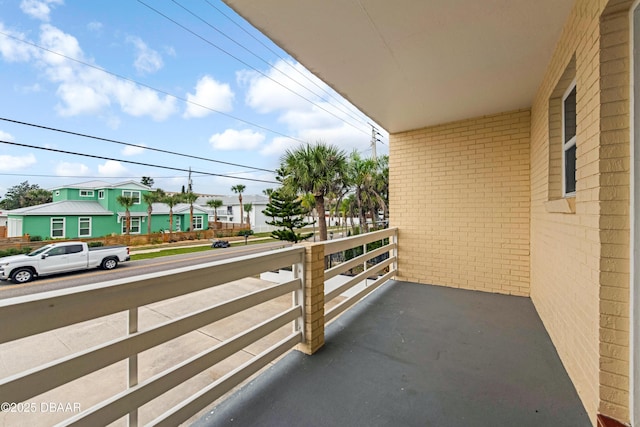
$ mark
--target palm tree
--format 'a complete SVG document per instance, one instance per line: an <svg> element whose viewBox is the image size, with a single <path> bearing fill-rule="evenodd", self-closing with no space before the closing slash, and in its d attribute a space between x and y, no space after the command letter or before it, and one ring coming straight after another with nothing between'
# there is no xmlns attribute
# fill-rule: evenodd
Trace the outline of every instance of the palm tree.
<svg viewBox="0 0 640 427"><path fill-rule="evenodd" d="M249 215L252 210L252 203L248 203L243 205L244 209L244 211L246 214L246 222L249 227L250 228L251 228L250 223L250 215Z"/></svg>
<svg viewBox="0 0 640 427"><path fill-rule="evenodd" d="M169 219L170 241L174 237L172 236L173 230L173 207L182 202L183 198L183 193L176 193L171 195L166 196L162 199L162 203L169 205Z"/></svg>
<svg viewBox="0 0 640 427"><path fill-rule="evenodd" d="M346 174L346 154L336 146L318 142L313 145L308 144L292 150L287 150L281 160L284 174L283 184L288 186L302 193L312 193L315 198L315 205L318 216L320 240L327 240L327 228L325 216L325 197L332 191L343 186Z"/></svg>
<svg viewBox="0 0 640 427"><path fill-rule="evenodd" d="M241 226L243 223L243 214L242 193L246 190L246 186L241 184L236 184L238 185L232 186L231 190L235 193L239 194L240 214L240 220Z"/></svg>
<svg viewBox="0 0 640 427"><path fill-rule="evenodd" d="M306 193L300 196L301 205L306 211L308 216L311 216L312 219L311 223L313 228L313 236L315 242L316 236L315 230L316 220L314 211L315 207L315 198L313 194L309 193Z"/></svg>
<svg viewBox="0 0 640 427"><path fill-rule="evenodd" d="M198 199L198 195L190 191L188 191L188 192L182 195L184 201L190 204L190 222L189 231L193 231L193 216L194 202Z"/></svg>
<svg viewBox="0 0 640 427"><path fill-rule="evenodd" d="M223 201L218 199L211 199L206 202L207 205L213 209L214 213L214 222L218 222L217 212L217 208L221 207L223 205Z"/></svg>
<svg viewBox="0 0 640 427"><path fill-rule="evenodd" d="M372 207L371 198L373 190L374 179L374 175L376 171L376 162L371 159L361 158L359 154L355 151L350 155L349 170L349 182L355 189L355 197L357 204L359 221L361 232L368 232L368 226L365 213L370 210L365 207Z"/></svg>
<svg viewBox="0 0 640 427"><path fill-rule="evenodd" d="M142 195L143 200L147 205L147 211L148 215L147 222L147 234L150 238L151 232L151 221L153 209L152 204L159 202L165 197L165 192L161 189L154 190L156 191L146 193Z"/></svg>
<svg viewBox="0 0 640 427"><path fill-rule="evenodd" d="M134 197L121 195L116 198L117 202L125 208L126 227L125 230L126 235L130 235L130 213L129 208L134 205L135 201Z"/></svg>

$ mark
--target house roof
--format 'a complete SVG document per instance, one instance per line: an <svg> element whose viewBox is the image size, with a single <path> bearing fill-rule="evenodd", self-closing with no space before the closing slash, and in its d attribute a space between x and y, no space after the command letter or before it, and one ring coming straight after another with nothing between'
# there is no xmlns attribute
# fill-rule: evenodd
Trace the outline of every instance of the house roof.
<svg viewBox="0 0 640 427"><path fill-rule="evenodd" d="M169 206L163 203L152 203L152 214L156 214L163 215L161 214L169 215ZM173 214L190 213L190 204L186 203L179 203L173 207ZM194 204L194 213L208 213L208 209ZM121 213L124 214L124 212Z"/></svg>
<svg viewBox="0 0 640 427"><path fill-rule="evenodd" d="M223 0L231 7L388 131L394 133L467 118L530 107L574 0L431 0L427 1L333 0L261 0Z"/></svg>
<svg viewBox="0 0 640 427"><path fill-rule="evenodd" d="M10 215L30 216L43 215L49 216L58 215L113 215L113 212L109 211L104 208L96 201L77 201L65 200L16 209L7 212Z"/></svg>
<svg viewBox="0 0 640 427"><path fill-rule="evenodd" d="M239 205L239 200L237 194L232 196L202 196L197 199L196 203L205 208L207 201L211 200L216 199L222 200L224 206L228 206ZM261 195L243 195L243 204L251 203L258 205L267 205L269 198Z"/></svg>
<svg viewBox="0 0 640 427"><path fill-rule="evenodd" d="M50 189L55 190L64 188L87 189L96 189L119 188L130 189L151 190L151 188L140 183L136 181L130 180L117 183L111 183L103 181L97 180L88 181L74 184L60 186Z"/></svg>

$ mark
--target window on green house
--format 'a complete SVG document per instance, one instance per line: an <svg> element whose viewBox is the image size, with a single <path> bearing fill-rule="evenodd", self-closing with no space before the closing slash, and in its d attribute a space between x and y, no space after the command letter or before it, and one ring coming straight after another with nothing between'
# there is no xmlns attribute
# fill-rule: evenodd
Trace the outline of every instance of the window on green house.
<svg viewBox="0 0 640 427"><path fill-rule="evenodd" d="M131 217L130 220L130 228L129 233L132 234L139 234L140 232L140 218L138 217ZM126 218L122 217L122 233L126 235L126 222L127 224Z"/></svg>
<svg viewBox="0 0 640 427"><path fill-rule="evenodd" d="M81 237L90 237L91 235L91 218L89 217L80 217L79 220L79 227L78 236Z"/></svg>
<svg viewBox="0 0 640 427"><path fill-rule="evenodd" d="M141 196L141 195L140 191L123 190L122 192L122 196L126 197L130 197L134 199L134 204L140 204Z"/></svg>
<svg viewBox="0 0 640 427"><path fill-rule="evenodd" d="M65 218L51 218L51 233L50 233L52 238L64 238L65 236Z"/></svg>
<svg viewBox="0 0 640 427"><path fill-rule="evenodd" d="M195 230L202 230L203 228L203 217L201 216L194 216L193 219L192 229Z"/></svg>
<svg viewBox="0 0 640 427"><path fill-rule="evenodd" d="M94 197L94 191L92 190L80 190L80 197Z"/></svg>

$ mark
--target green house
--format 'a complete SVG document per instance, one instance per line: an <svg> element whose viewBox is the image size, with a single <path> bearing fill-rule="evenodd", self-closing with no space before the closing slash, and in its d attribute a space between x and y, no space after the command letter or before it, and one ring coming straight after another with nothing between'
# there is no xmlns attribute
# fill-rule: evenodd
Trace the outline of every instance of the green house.
<svg viewBox="0 0 640 427"><path fill-rule="evenodd" d="M52 189L53 201L49 203L17 209L8 212L7 233L9 237L18 237L26 234L48 238L89 238L117 234L126 234L126 213L123 206L117 202L118 196L128 196L134 198L134 204L129 208L130 216L130 234L147 234L148 206L144 201L143 195L152 191L151 188L134 181L127 181L113 184L100 181L90 181ZM152 233L169 229L169 207L160 202L152 205ZM173 207L173 217L174 231L187 231L190 227L190 204L180 204ZM208 229L207 212L202 208L194 204L193 230Z"/></svg>

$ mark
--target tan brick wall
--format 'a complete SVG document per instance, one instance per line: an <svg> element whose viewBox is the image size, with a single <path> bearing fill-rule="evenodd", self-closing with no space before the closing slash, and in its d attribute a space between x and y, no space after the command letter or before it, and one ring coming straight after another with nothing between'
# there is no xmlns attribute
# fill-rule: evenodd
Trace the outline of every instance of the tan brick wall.
<svg viewBox="0 0 640 427"><path fill-rule="evenodd" d="M593 422L598 411L623 422L628 422L628 383L629 220L628 37L628 19L629 1L602 1L578 0L566 24L552 60L532 106L531 151L531 297ZM575 213L549 212L549 201L559 197L556 177L558 151L554 116L559 113L552 102L567 81L566 71L574 66L577 83L577 189L575 199Z"/></svg>
<svg viewBox="0 0 640 427"><path fill-rule="evenodd" d="M398 269L400 280L517 295L529 295L529 178L530 114L527 110L489 116L391 135L390 140L390 212L391 224L399 227Z"/></svg>

